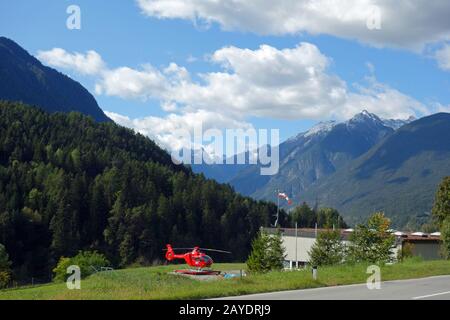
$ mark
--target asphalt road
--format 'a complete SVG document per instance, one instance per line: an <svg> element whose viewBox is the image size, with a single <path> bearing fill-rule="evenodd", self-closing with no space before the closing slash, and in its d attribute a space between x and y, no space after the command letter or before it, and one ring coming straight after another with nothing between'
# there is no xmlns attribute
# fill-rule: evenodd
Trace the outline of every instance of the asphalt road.
<svg viewBox="0 0 450 320"><path fill-rule="evenodd" d="M234 297L227 297L221 299L230 300L411 300L424 300L428 299L437 300L450 300L450 276L437 276L428 278L405 280L400 280L381 282L381 288L377 289L369 290L365 284L318 288L257 294Z"/></svg>

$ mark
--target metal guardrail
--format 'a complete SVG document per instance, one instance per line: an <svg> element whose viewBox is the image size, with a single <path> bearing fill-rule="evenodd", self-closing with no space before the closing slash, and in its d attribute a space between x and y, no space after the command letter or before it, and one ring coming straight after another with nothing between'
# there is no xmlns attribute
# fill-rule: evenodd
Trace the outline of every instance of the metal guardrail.
<svg viewBox="0 0 450 320"><path fill-rule="evenodd" d="M90 268L94 270L94 273L103 272L115 271L114 270L114 268L110 267L100 267L100 269L94 268L96 267L91 265Z"/></svg>

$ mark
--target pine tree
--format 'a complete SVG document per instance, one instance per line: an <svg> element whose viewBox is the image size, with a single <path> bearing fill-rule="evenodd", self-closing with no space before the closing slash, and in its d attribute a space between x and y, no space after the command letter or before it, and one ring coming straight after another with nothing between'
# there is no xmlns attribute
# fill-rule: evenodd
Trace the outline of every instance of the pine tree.
<svg viewBox="0 0 450 320"><path fill-rule="evenodd" d="M261 230L252 242L252 250L247 262L248 271L258 273L262 273L274 270L282 270L285 257L285 250L283 246L281 234L279 231L275 234L270 235Z"/></svg>
<svg viewBox="0 0 450 320"><path fill-rule="evenodd" d="M103 243L103 232L105 229L107 220L108 212L108 208L103 185L98 179L93 186L91 203L90 206L90 213L89 222L86 229L88 230L86 236L89 240L90 243L96 242Z"/></svg>
<svg viewBox="0 0 450 320"><path fill-rule="evenodd" d="M317 217L314 212L308 205L308 204L304 202L303 204L297 207L293 210L291 215L293 223L297 222L298 226L299 226L307 228L312 228L314 227L316 222L317 222Z"/></svg>
<svg viewBox="0 0 450 320"><path fill-rule="evenodd" d="M345 255L345 247L342 243L340 238L340 232L336 230L328 230L319 234L316 241L312 247L309 253L310 259L310 264L314 266L332 265L342 263Z"/></svg>
<svg viewBox="0 0 450 320"><path fill-rule="evenodd" d="M286 256L282 238L280 230L277 230L277 233L269 236L268 252L267 254L270 267L271 270L282 270L284 266L284 261Z"/></svg>
<svg viewBox="0 0 450 320"><path fill-rule="evenodd" d="M267 254L266 254L268 247L268 236L265 232L261 230L256 238L252 242L252 250L250 255L246 263L248 268L249 272L259 273L266 272L270 270L269 262L267 259Z"/></svg>

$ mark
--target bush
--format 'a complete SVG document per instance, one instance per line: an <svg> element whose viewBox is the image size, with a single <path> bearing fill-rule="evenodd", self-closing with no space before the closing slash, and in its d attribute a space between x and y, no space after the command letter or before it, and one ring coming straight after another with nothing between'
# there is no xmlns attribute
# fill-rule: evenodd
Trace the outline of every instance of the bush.
<svg viewBox="0 0 450 320"><path fill-rule="evenodd" d="M419 256L413 256L411 257L405 258L402 262L402 264L412 264L414 265L419 263L424 262L424 261L423 257Z"/></svg>
<svg viewBox="0 0 450 320"><path fill-rule="evenodd" d="M61 257L57 265L53 270L55 276L54 281L66 281L70 274L67 274L67 268L72 265L80 267L81 277L84 278L98 271L103 267L108 267L110 264L104 255L99 253L96 251L80 251L77 255L71 258Z"/></svg>
<svg viewBox="0 0 450 320"><path fill-rule="evenodd" d="M11 263L9 260L9 256L6 251L6 249L1 243L0 245L0 289L6 287L9 283L11 279L11 271L10 266L11 268Z"/></svg>
<svg viewBox="0 0 450 320"><path fill-rule="evenodd" d="M0 271L0 289L3 289L7 287L11 279L10 273L5 271Z"/></svg>
<svg viewBox="0 0 450 320"><path fill-rule="evenodd" d="M398 252L397 260L402 261L402 262L413 257L413 253L414 245L411 243L408 242L403 245L403 246Z"/></svg>
<svg viewBox="0 0 450 320"><path fill-rule="evenodd" d="M441 234L442 244L441 249L443 258L448 259L450 259L450 217L448 217L442 222L441 227Z"/></svg>

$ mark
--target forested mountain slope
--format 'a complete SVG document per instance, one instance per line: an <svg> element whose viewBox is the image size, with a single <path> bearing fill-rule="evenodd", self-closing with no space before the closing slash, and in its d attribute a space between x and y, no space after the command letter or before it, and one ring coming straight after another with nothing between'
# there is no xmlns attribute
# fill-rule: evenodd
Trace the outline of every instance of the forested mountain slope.
<svg viewBox="0 0 450 320"><path fill-rule="evenodd" d="M124 266L136 262L150 263L163 258L162 249L167 242L179 246L189 246L198 245L232 250L232 260L243 260L249 251L251 240L261 226L268 225L276 212L276 205L264 202L260 202L238 195L229 185L222 185L195 174L185 167L173 165L169 155L149 139L112 123L96 123L92 118L76 113L47 113L39 109L11 102L0 102L0 243L4 244L12 261L16 279L30 277L47 278L59 257L72 255L81 249L98 250L106 254L115 266Z"/></svg>
<svg viewBox="0 0 450 320"><path fill-rule="evenodd" d="M98 105L94 97L79 83L67 76L51 68L44 65L16 43L8 38L0 37L0 100L17 101L32 105L38 106L49 112L54 112L58 111L65 112L76 111L91 116L98 121L111 121L103 112Z"/></svg>

